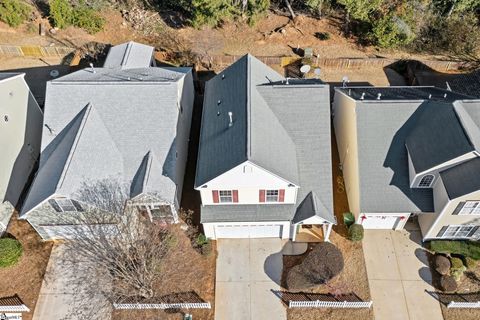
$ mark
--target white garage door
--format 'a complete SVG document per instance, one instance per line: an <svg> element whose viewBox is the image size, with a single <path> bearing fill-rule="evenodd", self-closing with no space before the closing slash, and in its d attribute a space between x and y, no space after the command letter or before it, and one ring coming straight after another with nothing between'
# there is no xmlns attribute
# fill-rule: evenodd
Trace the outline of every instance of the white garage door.
<svg viewBox="0 0 480 320"><path fill-rule="evenodd" d="M215 226L215 232L216 238L268 238L275 237L280 238L282 234L282 225L273 225L263 224L261 225L219 225Z"/></svg>
<svg viewBox="0 0 480 320"><path fill-rule="evenodd" d="M365 229L394 229L398 228L400 221L401 223L402 216L398 215L365 215L366 219L363 219L362 224Z"/></svg>

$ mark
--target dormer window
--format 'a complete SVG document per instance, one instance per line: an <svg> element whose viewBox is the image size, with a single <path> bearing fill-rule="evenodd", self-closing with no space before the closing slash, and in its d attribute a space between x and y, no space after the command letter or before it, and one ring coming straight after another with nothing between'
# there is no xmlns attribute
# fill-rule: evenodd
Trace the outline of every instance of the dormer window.
<svg viewBox="0 0 480 320"><path fill-rule="evenodd" d="M423 176L418 186L420 188L429 188L431 187L434 180L434 175L428 174L430 175L427 175Z"/></svg>
<svg viewBox="0 0 480 320"><path fill-rule="evenodd" d="M64 199L51 199L48 201L49 203L55 211L60 212L80 212L84 211L81 205L76 201L66 198L62 198Z"/></svg>

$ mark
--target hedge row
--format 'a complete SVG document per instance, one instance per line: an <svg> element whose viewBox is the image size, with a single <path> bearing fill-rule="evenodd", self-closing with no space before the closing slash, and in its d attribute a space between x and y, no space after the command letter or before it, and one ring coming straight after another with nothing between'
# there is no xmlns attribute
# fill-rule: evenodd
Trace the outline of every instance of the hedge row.
<svg viewBox="0 0 480 320"><path fill-rule="evenodd" d="M440 240L434 240L430 242L430 249L435 252L449 254L455 254L460 255L471 258L476 260L480 260L480 243L473 241L462 241Z"/></svg>

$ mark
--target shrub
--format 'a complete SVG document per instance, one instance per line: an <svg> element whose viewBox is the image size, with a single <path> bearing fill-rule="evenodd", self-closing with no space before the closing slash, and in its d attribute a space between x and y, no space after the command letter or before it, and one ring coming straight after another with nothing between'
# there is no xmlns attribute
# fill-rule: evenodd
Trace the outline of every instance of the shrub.
<svg viewBox="0 0 480 320"><path fill-rule="evenodd" d="M343 256L340 250L334 245L328 242L318 243L307 255L302 263L291 268L287 275L287 288L290 290L301 290L308 289L327 282L342 271L344 266Z"/></svg>
<svg viewBox="0 0 480 320"><path fill-rule="evenodd" d="M50 0L50 16L55 26L62 29L72 25L83 29L90 33L95 33L101 31L105 23L105 21L95 10L88 7L82 2L73 7L68 0Z"/></svg>
<svg viewBox="0 0 480 320"><path fill-rule="evenodd" d="M450 260L445 256L444 255L436 254L434 258L434 267L437 272L442 275L446 275L449 274L451 266Z"/></svg>
<svg viewBox="0 0 480 320"><path fill-rule="evenodd" d="M74 19L73 8L68 0L49 0L50 10L50 17L52 20L54 25L60 29L65 28L72 25Z"/></svg>
<svg viewBox="0 0 480 320"><path fill-rule="evenodd" d="M476 260L480 260L480 242L468 241L446 240L434 240L430 242L430 249L435 252L449 254L455 254L464 256L472 258Z"/></svg>
<svg viewBox="0 0 480 320"><path fill-rule="evenodd" d="M440 282L441 290L447 292L451 292L456 290L457 289L457 285L456 281L454 277L449 275L445 275L441 277Z"/></svg>
<svg viewBox="0 0 480 320"><path fill-rule="evenodd" d="M209 241L205 235L201 233L196 237L196 243L198 246L202 246L207 243L209 242Z"/></svg>
<svg viewBox="0 0 480 320"><path fill-rule="evenodd" d="M415 36L411 31L407 23L403 19L398 17L394 15L388 15L384 17L373 22L373 27L372 32L374 36L376 42L380 47L389 48L394 48L408 44L414 40Z"/></svg>
<svg viewBox="0 0 480 320"><path fill-rule="evenodd" d="M464 257L464 264L468 270L471 270L475 268L477 264L477 261L469 257Z"/></svg>
<svg viewBox="0 0 480 320"><path fill-rule="evenodd" d="M358 224L352 224L349 228L349 239L352 241L360 241L363 239L364 235L364 229L362 225Z"/></svg>
<svg viewBox="0 0 480 320"><path fill-rule="evenodd" d="M20 259L22 255L23 251L22 245L18 240L9 238L2 238L0 241L0 268L4 268L12 266L16 264Z"/></svg>
<svg viewBox="0 0 480 320"><path fill-rule="evenodd" d="M105 23L105 20L94 10L85 6L80 6L74 9L73 22L72 24L77 27L79 27L85 30L89 33L93 34L98 32L102 30Z"/></svg>
<svg viewBox="0 0 480 320"><path fill-rule="evenodd" d="M466 270L466 267L464 266L460 267L462 268L455 269L451 269L451 273L450 271L451 276L453 276L456 281L459 281L461 278L463 274Z"/></svg>
<svg viewBox="0 0 480 320"><path fill-rule="evenodd" d="M23 23L28 17L32 10L30 6L19 0L2 0L0 3L0 20L6 23L12 27L16 27Z"/></svg>
<svg viewBox="0 0 480 320"><path fill-rule="evenodd" d="M460 269L464 266L463 263L462 259L457 257L453 257L451 258L450 259L451 265L451 269Z"/></svg>
<svg viewBox="0 0 480 320"><path fill-rule="evenodd" d="M212 249L212 243L210 242L206 242L208 243L203 244L201 248L201 253L202 255L206 255L207 256L211 254L213 250L212 251L213 247Z"/></svg>

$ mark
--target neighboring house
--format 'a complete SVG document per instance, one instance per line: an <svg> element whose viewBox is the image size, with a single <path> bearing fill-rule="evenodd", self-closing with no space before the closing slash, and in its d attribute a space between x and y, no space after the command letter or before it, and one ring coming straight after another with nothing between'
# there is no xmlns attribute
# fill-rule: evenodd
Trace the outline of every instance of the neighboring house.
<svg viewBox="0 0 480 320"><path fill-rule="evenodd" d="M0 73L0 201L0 234L4 231L15 206L18 207L20 198L25 188L40 153L40 142L43 114L24 79L25 74L19 73Z"/></svg>
<svg viewBox="0 0 480 320"><path fill-rule="evenodd" d="M480 239L480 183L477 177L480 173L480 102L458 93L432 87L392 87L382 88L366 87L336 88L333 106L334 126L350 209L366 229L401 229L412 214L417 215L424 241L439 238L464 239Z"/></svg>
<svg viewBox="0 0 480 320"><path fill-rule="evenodd" d="M318 79L286 79L251 55L246 55L206 83L195 185L202 197L201 220L206 236L213 239L224 238L257 238L266 237L295 238L302 228L318 228L323 234L324 239L328 240L332 225L336 222L333 210L329 87Z"/></svg>
<svg viewBox="0 0 480 320"><path fill-rule="evenodd" d="M46 93L44 126L42 136L42 149L39 168L21 212L21 219L27 219L44 239L71 237L69 218L91 206L100 210L113 211L94 199L92 192L101 193L101 188L111 188L104 193L127 192L126 197L143 213L154 219L176 221L182 191L193 105L194 93L191 68L172 68L156 67L153 55L155 48L132 42L112 47L102 68L87 68L48 82Z"/></svg>

